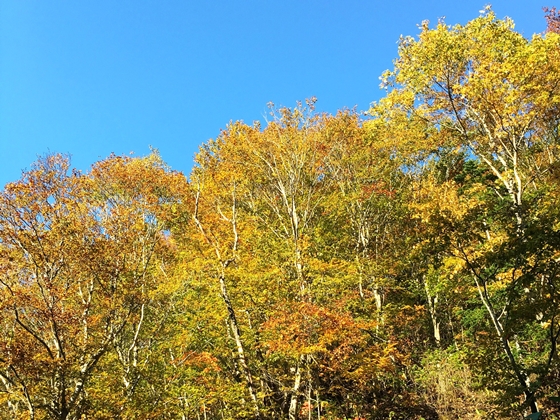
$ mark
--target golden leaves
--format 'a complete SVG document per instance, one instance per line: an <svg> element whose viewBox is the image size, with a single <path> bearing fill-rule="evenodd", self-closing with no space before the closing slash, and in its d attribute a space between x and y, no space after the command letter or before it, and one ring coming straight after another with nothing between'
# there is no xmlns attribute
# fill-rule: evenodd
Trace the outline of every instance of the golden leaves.
<svg viewBox="0 0 560 420"><path fill-rule="evenodd" d="M50 155L40 160L17 182L8 185L0 197L0 252L4 269L0 274L0 307L3 332L12 332L0 339L0 344L11 355L26 353L26 358L10 357L9 361L2 359L0 369L19 388L27 389L27 395L22 397L31 405L63 395L68 399L56 404L68 404L68 410L80 410L82 388L64 378L72 378L87 386L95 367L130 324L144 319L144 306L161 297L149 296L155 282L161 282L157 265L170 258L164 232L170 219L168 206L181 203L180 193L186 185L184 177L168 170L155 155L138 159L113 156L95 165L90 174L84 175L75 171L69 174L69 160L62 155Z"/></svg>

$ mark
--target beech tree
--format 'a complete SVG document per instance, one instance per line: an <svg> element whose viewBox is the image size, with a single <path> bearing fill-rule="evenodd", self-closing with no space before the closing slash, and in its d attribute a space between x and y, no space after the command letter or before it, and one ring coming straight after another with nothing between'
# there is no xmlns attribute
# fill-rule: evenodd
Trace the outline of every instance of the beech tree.
<svg viewBox="0 0 560 420"><path fill-rule="evenodd" d="M99 163L89 175L69 171L69 160L61 155L50 155L41 159L17 182L8 185L0 198L0 246L2 270L0 281L0 307L2 314L2 329L0 371L3 386L2 401L15 418L37 418L76 419L88 414L92 404L89 386L98 368L113 350L117 350L122 370L113 374L121 378L129 396L133 385L138 382L139 353L154 337L145 337L144 328L153 331L151 305L154 291L165 287L157 272L164 269L167 244L163 232L170 213L161 211L176 201L176 185L181 178L161 167L152 156L143 160L115 157ZM99 392L92 392L99 398Z"/></svg>
<svg viewBox="0 0 560 420"><path fill-rule="evenodd" d="M549 218L541 216L542 205L556 195L554 176L558 153L558 105L560 100L558 59L560 38L552 32L528 40L514 30L511 20L498 20L488 7L481 16L465 25L448 26L441 22L433 30L424 22L418 40L408 37L402 39L394 71L385 73L384 80L392 90L371 113L380 117L400 111L405 126L421 120L427 125L426 136L417 143L416 154L426 161L440 158L442 149L451 148L464 154L460 162L475 160L487 170L490 182L471 184L474 190L469 194L451 179L446 182L452 194L458 194L458 206L449 210L450 221L438 220L451 225L446 252L459 264L454 271L464 270L469 275L491 322L510 370L532 413L539 412L536 397L557 354L558 329L555 325L558 280L555 255L557 247L555 239L540 234L552 228ZM517 339L522 324L527 334L533 324L546 326L548 338L534 337L530 341L546 340L539 345L530 344L525 350L541 362L523 356L521 340ZM550 300L545 303L535 296L547 296ZM443 209L435 207L433 211L441 214ZM543 307L553 311L544 314Z"/></svg>

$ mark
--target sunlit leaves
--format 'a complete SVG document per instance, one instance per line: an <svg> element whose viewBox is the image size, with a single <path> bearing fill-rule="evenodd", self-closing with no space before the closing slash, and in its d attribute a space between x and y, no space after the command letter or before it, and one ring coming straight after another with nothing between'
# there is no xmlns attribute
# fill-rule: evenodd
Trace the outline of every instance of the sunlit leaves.
<svg viewBox="0 0 560 420"><path fill-rule="evenodd" d="M1 343L5 351L0 363L8 405L16 416L22 410L32 417L41 413L57 419L79 416L86 408L91 379L113 348L118 349L122 339L133 353L146 346L143 329L155 331L149 324L156 308L150 305L155 301L150 291L164 287L159 272L165 270L170 244L164 233L172 216L161 211L165 206L180 203L178 191L185 178L164 168L155 155L142 159L112 157L97 164L90 174L69 173L69 160L60 154L43 157L20 181L8 185L0 198L0 251L3 269L0 280L0 300L4 337Z"/></svg>

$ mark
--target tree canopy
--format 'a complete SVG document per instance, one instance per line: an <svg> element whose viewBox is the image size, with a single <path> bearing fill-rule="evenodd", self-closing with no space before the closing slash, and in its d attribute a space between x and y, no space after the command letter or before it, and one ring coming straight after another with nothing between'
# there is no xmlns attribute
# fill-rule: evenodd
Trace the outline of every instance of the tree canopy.
<svg viewBox="0 0 560 420"><path fill-rule="evenodd" d="M560 147L560 39L556 9L546 9L547 31L528 39L516 32L510 19L499 20L488 7L480 16L464 25L422 24L418 37L401 37L396 65L382 76L386 95L365 114L343 109L333 115L316 112L314 97L291 108L271 106L267 124L235 122L201 147L189 178L167 166L156 151L145 157L111 156L94 164L87 174L72 169L67 155L47 154L0 194L0 419L421 419L558 418L560 411Z"/></svg>

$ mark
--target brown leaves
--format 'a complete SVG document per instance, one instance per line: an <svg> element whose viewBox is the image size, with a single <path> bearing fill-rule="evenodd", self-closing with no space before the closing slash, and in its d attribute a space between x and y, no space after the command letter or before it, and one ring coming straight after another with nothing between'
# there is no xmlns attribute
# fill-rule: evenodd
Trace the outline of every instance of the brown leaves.
<svg viewBox="0 0 560 420"><path fill-rule="evenodd" d="M269 352L279 352L290 355L313 354L323 354L329 352L333 355L350 354L352 346L360 343L364 338L361 329L365 327L356 322L348 313L338 312L307 302L296 302L276 308L274 316L262 326L263 334L267 339L263 345Z"/></svg>
<svg viewBox="0 0 560 420"><path fill-rule="evenodd" d="M551 32L560 33L560 11L557 10L556 7L544 7L543 9L545 13L545 17L547 24L546 32Z"/></svg>

